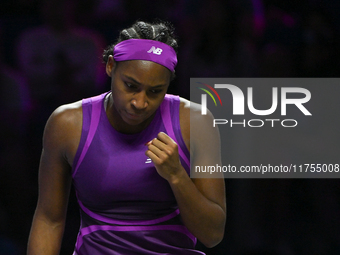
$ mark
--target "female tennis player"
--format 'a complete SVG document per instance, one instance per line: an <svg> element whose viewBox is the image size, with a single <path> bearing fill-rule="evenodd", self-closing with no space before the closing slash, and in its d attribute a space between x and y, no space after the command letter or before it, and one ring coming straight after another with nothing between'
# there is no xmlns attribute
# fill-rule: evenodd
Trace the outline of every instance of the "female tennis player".
<svg viewBox="0 0 340 255"><path fill-rule="evenodd" d="M69 193L72 182L75 188L81 215L80 230L75 244L74 255L113 254L188 254L205 254L194 249L197 239L208 247L213 247L223 239L226 217L226 206L224 180L220 178L190 179L190 166L220 164L219 134L212 126L211 115L202 116L199 106L177 96L167 94L167 90L175 72L177 44L171 26L163 23L151 24L137 21L132 27L122 30L117 43L107 48L103 54L107 73L111 78L111 91L73 103L61 106L54 111L46 124L43 140L43 148L39 172L39 198L31 229L28 246L28 255L47 255L59 253L64 229ZM190 133L190 124L194 127Z"/></svg>

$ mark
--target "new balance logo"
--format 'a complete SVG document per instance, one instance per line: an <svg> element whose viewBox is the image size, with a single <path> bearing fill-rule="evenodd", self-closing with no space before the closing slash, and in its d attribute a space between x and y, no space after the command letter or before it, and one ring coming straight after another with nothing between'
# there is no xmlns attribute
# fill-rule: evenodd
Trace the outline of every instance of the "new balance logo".
<svg viewBox="0 0 340 255"><path fill-rule="evenodd" d="M148 52L147 50L147 53L151 53L152 52L154 54L161 55L162 51L162 49L160 48L155 48L155 46L152 46Z"/></svg>
<svg viewBox="0 0 340 255"><path fill-rule="evenodd" d="M150 158L147 158L147 159L145 163L151 163L152 162Z"/></svg>

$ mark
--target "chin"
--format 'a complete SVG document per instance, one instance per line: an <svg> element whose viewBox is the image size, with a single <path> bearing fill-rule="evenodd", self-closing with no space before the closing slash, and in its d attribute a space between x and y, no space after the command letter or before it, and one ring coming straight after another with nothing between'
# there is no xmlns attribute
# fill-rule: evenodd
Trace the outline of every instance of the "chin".
<svg viewBox="0 0 340 255"><path fill-rule="evenodd" d="M127 114L125 114L127 115L122 118L124 122L130 125L135 126L141 124L147 120L147 119L141 117L135 116L130 116Z"/></svg>
<svg viewBox="0 0 340 255"><path fill-rule="evenodd" d="M129 125L132 126L137 126L143 123L143 121L132 120L130 119L125 119L124 122Z"/></svg>

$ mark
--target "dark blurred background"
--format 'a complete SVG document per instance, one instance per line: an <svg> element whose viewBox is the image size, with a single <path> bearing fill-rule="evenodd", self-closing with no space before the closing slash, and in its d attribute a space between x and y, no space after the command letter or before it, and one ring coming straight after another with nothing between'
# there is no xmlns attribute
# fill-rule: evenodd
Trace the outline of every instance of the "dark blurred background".
<svg viewBox="0 0 340 255"><path fill-rule="evenodd" d="M138 0L2 0L0 6L0 155L0 254L25 254L26 244L37 199L38 186L37 179L43 129L48 117L57 106L109 90L109 81L105 74L101 54L106 45L114 43L120 29L130 26L138 19L152 22L157 18L172 22L176 29L180 46L176 71L177 78L173 82L169 92L189 98L190 77L339 77L339 53L340 1L336 0L205 0L168 0L160 1ZM196 246L208 254L255 255L340 254L340 192L338 179L315 180L307 179L226 179L226 188L228 203L228 217L224 241L214 248L208 250L200 244ZM61 254L72 254L79 225L79 213L72 193L69 209L66 229Z"/></svg>

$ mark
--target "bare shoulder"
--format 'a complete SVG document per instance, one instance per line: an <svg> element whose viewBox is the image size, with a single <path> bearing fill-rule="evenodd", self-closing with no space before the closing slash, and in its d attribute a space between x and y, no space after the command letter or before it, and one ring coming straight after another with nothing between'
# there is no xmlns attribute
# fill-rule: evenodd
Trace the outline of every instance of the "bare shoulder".
<svg viewBox="0 0 340 255"><path fill-rule="evenodd" d="M186 117L190 117L190 108L191 102L188 100L184 98L180 97L180 110L179 108L180 119L182 118L183 122L186 118Z"/></svg>
<svg viewBox="0 0 340 255"><path fill-rule="evenodd" d="M79 119L82 120L82 104L81 100L76 102L59 106L51 115L48 121L52 121L63 122L65 122L61 124L66 124L78 123Z"/></svg>
<svg viewBox="0 0 340 255"><path fill-rule="evenodd" d="M183 114L188 116L190 115L192 121L201 121L205 119L213 119L213 116L209 110L207 110L207 114L206 115L202 115L201 112L201 105L180 97L180 114Z"/></svg>
<svg viewBox="0 0 340 255"><path fill-rule="evenodd" d="M186 136L189 140L191 160L191 165L193 166L197 165L202 166L204 165L209 166L218 164L221 165L221 145L219 129L213 126L214 116L207 108L207 113L202 115L201 110L201 105L185 99L181 99L180 114L180 118L182 133L182 137ZM215 181L211 181L211 175L206 179L201 175L199 179L195 179L194 183L215 183Z"/></svg>
<svg viewBox="0 0 340 255"><path fill-rule="evenodd" d="M204 128L208 128L213 122L214 117L213 116L209 110L207 110L207 114L202 116L201 111L201 105L197 103L195 103L183 98L180 98L180 115L181 127L184 126L189 126L190 128L190 124L195 125L195 130Z"/></svg>
<svg viewBox="0 0 340 255"><path fill-rule="evenodd" d="M60 154L65 157L71 165L79 143L81 134L82 126L82 105L81 100L73 103L60 106L52 113L46 124L44 134L43 143L43 147L45 151L53 151Z"/></svg>
<svg viewBox="0 0 340 255"><path fill-rule="evenodd" d="M185 143L190 145L190 135L192 137L191 141L195 141L195 138L200 139L204 139L204 137L210 137L206 134L208 133L214 134L214 130L212 126L213 120L213 116L208 109L206 116L201 114L201 108L200 104L195 103L188 100L184 98L180 98L180 123L182 135ZM196 127L191 129L190 130L190 126Z"/></svg>
<svg viewBox="0 0 340 255"><path fill-rule="evenodd" d="M47 128L53 127L57 128L61 128L63 130L67 129L82 122L82 106L81 101L79 101L72 103L63 105L58 107L51 115L47 122L46 127Z"/></svg>

